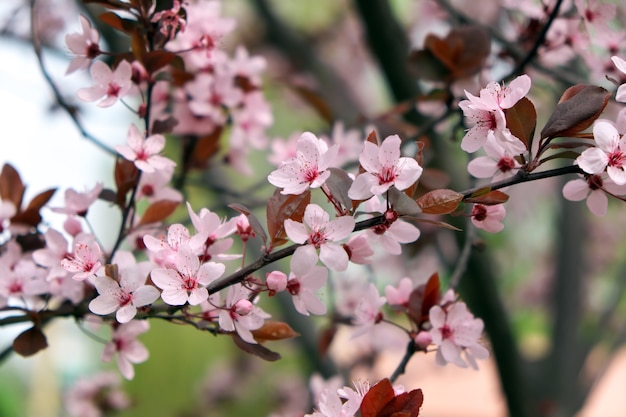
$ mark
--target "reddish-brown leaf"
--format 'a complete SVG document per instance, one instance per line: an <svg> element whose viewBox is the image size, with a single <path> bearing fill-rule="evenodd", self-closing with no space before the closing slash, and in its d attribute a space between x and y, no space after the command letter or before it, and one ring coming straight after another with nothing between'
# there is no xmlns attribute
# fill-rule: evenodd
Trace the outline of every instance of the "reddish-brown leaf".
<svg viewBox="0 0 626 417"><path fill-rule="evenodd" d="M267 216L267 224L271 248L282 245L287 242L284 227L284 220L291 219L295 221L301 222L303 217L306 206L310 203L311 195L310 189L306 191L302 194L298 195L285 195L281 194L278 188L268 201L266 212Z"/></svg>
<svg viewBox="0 0 626 417"><path fill-rule="evenodd" d="M296 332L285 322L273 321L265 321L265 322L261 328L252 331L252 335L257 342L262 343L266 341L272 341L290 339L300 335Z"/></svg>
<svg viewBox="0 0 626 417"><path fill-rule="evenodd" d="M40 193L31 200L27 206L27 210L31 209L38 211L50 200L56 191L56 189L50 189Z"/></svg>
<svg viewBox="0 0 626 417"><path fill-rule="evenodd" d="M388 378L385 378L370 388L363 398L360 407L361 417L378 417L383 409L384 409L386 404L390 402L395 396L393 388Z"/></svg>
<svg viewBox="0 0 626 417"><path fill-rule="evenodd" d="M486 205L494 205L504 203L508 201L509 197L506 193L496 190L492 190L494 191L478 192L475 193L470 197L464 200L469 203L476 203Z"/></svg>
<svg viewBox="0 0 626 417"><path fill-rule="evenodd" d="M349 176L346 171L336 168L329 168L330 174L329 178L326 180L325 185L327 187L330 194L341 205L343 209L348 210L352 209L352 201L348 196L348 191L351 186L353 181Z"/></svg>
<svg viewBox="0 0 626 417"><path fill-rule="evenodd" d="M334 339L338 329L334 322L331 326L326 328L321 331L318 340L318 346L319 356L323 357L327 354L330 347Z"/></svg>
<svg viewBox="0 0 626 417"><path fill-rule="evenodd" d="M379 413L376 417L418 417L423 401L423 395L421 389L418 389L400 394L389 401Z"/></svg>
<svg viewBox="0 0 626 417"><path fill-rule="evenodd" d="M37 226L42 220L41 216L38 209L27 209L18 212L11 218L11 222L17 224L28 225L33 227L37 227Z"/></svg>
<svg viewBox="0 0 626 417"><path fill-rule="evenodd" d="M3 200L12 202L18 210L21 206L25 188L19 174L13 166L7 163L5 163L0 174L0 196Z"/></svg>
<svg viewBox="0 0 626 417"><path fill-rule="evenodd" d="M234 203L227 206L245 215L246 216L251 227L255 234L262 240L264 244L267 244L267 234L265 230L258 219L248 208L241 204L237 203Z"/></svg>
<svg viewBox="0 0 626 417"><path fill-rule="evenodd" d="M264 360L272 362L281 359L281 355L279 353L272 351L264 346L260 344L252 344L245 341L236 333L232 333L232 337L235 344L238 347L243 351L258 357Z"/></svg>
<svg viewBox="0 0 626 417"><path fill-rule="evenodd" d="M160 50L147 52L143 55L142 62L144 67L148 73L152 74L156 72L162 68L168 65L176 58L176 54L168 51Z"/></svg>
<svg viewBox="0 0 626 417"><path fill-rule="evenodd" d="M139 172L134 163L121 157L117 159L115 167L114 174L117 190L117 203L119 207L124 207L126 199L126 195L130 190L134 188L139 178Z"/></svg>
<svg viewBox="0 0 626 417"><path fill-rule="evenodd" d="M121 17L117 14L113 12L105 12L100 15L99 18L102 22L118 30L127 34L131 34L136 31L137 22L133 20L127 19Z"/></svg>
<svg viewBox="0 0 626 417"><path fill-rule="evenodd" d="M414 50L410 53L408 62L411 73L415 78L417 78L428 81L444 82L450 78L451 72L430 50L425 49L421 50Z"/></svg>
<svg viewBox="0 0 626 417"><path fill-rule="evenodd" d="M506 110L505 109L506 125L512 134L521 140L525 145L527 150L531 148L535 129L536 127L537 115L535 107L531 101L525 97L522 97L514 106Z"/></svg>
<svg viewBox="0 0 626 417"><path fill-rule="evenodd" d="M438 189L429 192L419 197L416 201L424 214L436 214L438 215L447 214L454 212L463 198L463 195L450 189Z"/></svg>
<svg viewBox="0 0 626 417"><path fill-rule="evenodd" d="M195 144L190 160L189 166L192 168L202 169L206 167L209 159L217 153L219 149L219 140L223 129L220 127L213 130L210 134L200 137Z"/></svg>
<svg viewBox="0 0 626 417"><path fill-rule="evenodd" d="M611 95L607 90L599 86L585 85L580 84L571 87L564 92L557 106L547 122L541 132L541 138L549 138L569 136L587 129L600 115L608 103Z"/></svg>
<svg viewBox="0 0 626 417"><path fill-rule="evenodd" d="M180 203L176 201L168 200L161 200L153 203L148 207L142 216L138 226L154 223L162 221L174 212Z"/></svg>
<svg viewBox="0 0 626 417"><path fill-rule="evenodd" d="M46 338L39 326L33 326L33 327L23 332L14 339L13 344L13 350L20 355L26 357L31 356L48 347Z"/></svg>
<svg viewBox="0 0 626 417"><path fill-rule="evenodd" d="M427 320L429 315L430 309L435 305L439 304L440 294L440 283L437 271L429 279L426 284L423 290L423 296L421 308L421 314L422 320Z"/></svg>

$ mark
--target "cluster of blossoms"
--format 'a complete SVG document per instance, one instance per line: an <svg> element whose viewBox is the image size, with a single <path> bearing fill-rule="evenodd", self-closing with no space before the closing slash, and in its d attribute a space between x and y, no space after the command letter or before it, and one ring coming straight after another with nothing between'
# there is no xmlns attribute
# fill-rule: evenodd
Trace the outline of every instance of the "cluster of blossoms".
<svg viewBox="0 0 626 417"><path fill-rule="evenodd" d="M131 123L124 144L117 144L116 191L104 189L101 183L86 191L66 190L63 206L49 208L66 216L62 231L49 227L43 234L38 224L25 223L20 201L0 201L0 229L7 238L0 256L0 307L33 315L70 305L101 317L111 326L101 357L107 363L115 358L121 375L128 379L134 378L134 365L148 360L149 352L137 338L149 330L149 318L156 316L182 322L212 333L232 335L239 345L258 352L268 333L273 337L270 315L260 307L262 299L287 291L297 312L303 315L323 315L332 310L337 321L356 327L352 337L361 337L402 314L407 342L423 353L436 350L436 363L478 368L477 361L490 355L481 340L484 325L451 290L441 294L436 273L421 286L408 277L386 287L382 296L378 286L370 282L333 306L321 294L330 278L370 264L381 254L385 258L402 255L404 245L416 242L423 232L416 225L423 208L419 201L431 191L416 191L425 172L420 153L414 157L402 156L402 138L391 134L379 142L375 132L366 137L337 123L329 139L307 132L295 134L286 142L273 141L269 160L277 166L266 179L278 189L268 207L282 207L267 217L270 238L252 213L240 207L238 216L225 219L205 207L196 212L187 202L187 213L194 230L180 223L160 224L183 200L182 194L170 186L177 164L163 155L167 133L197 142L229 132L228 162L243 173L252 172L245 162L249 149L266 149L270 144L265 132L274 119L261 90L261 74L267 64L239 46L231 56L218 46L235 27L234 20L221 16L220 2L208 1L186 4L174 0L171 9L147 11L153 38L147 52L159 65L125 54L112 67L97 58L108 53L100 49L98 32L81 16L82 32L68 35L65 40L74 57L66 73L89 68L95 85L78 90L77 98L106 108L129 96L142 97L135 112L145 123L144 130ZM478 178L490 178L494 185L527 174L540 165L539 156L555 136L545 135L537 151L510 121L529 102L530 78L523 74L506 85L491 82L476 95L467 91L459 106L470 126L459 146L468 153L485 152L469 162L468 172ZM626 141L616 123L593 119L593 139L575 160L584 178L570 181L562 191L567 199L585 199L592 212L602 215L607 211L607 195L626 195ZM317 410L310 417L356 416L370 388L365 384L356 389L327 387L319 391ZM123 212L122 231L113 248L104 248L86 225L88 212L98 198L118 205ZM501 232L506 211L500 199L470 195L472 224L489 232ZM116 382L108 377L72 391L72 408L86 410L98 399L107 400L111 408L127 407L124 396L103 397L102 391L115 388ZM453 214L467 196L454 192L434 193L429 214ZM248 240L262 240L260 264L230 265L245 256ZM253 275L262 267L291 254L288 273L276 269L266 273L264 279ZM35 249L26 250L16 237L30 234L44 236ZM318 189L328 201L311 203L311 193ZM611 62L626 75L626 62L615 56ZM351 173L341 168L357 158L360 165ZM280 257L272 250L287 242L293 243ZM626 101L624 84L617 91L617 101ZM404 394L403 388L394 386L392 398ZM141 215L135 211L144 202L149 206ZM33 330L41 332L37 319L33 319ZM40 198L35 211L47 206ZM177 58L179 67L167 65Z"/></svg>

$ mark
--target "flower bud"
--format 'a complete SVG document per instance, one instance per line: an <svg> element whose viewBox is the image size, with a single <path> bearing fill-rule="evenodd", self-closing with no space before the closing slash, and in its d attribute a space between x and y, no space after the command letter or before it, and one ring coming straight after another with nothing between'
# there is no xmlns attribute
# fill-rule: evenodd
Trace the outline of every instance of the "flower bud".
<svg viewBox="0 0 626 417"><path fill-rule="evenodd" d="M266 275L266 284L269 291L269 295L272 296L279 292L281 292L285 290L287 286L287 278L286 274L280 271L272 271Z"/></svg>

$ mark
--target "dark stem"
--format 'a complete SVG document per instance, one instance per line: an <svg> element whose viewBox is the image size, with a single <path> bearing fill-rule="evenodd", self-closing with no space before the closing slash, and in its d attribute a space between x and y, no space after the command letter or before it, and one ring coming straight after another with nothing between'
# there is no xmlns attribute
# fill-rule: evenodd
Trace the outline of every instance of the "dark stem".
<svg viewBox="0 0 626 417"><path fill-rule="evenodd" d="M392 374L389 379L393 384L399 376L405 373L407 365L414 353L416 353L416 347L415 343L412 339L408 344L404 355L400 362Z"/></svg>

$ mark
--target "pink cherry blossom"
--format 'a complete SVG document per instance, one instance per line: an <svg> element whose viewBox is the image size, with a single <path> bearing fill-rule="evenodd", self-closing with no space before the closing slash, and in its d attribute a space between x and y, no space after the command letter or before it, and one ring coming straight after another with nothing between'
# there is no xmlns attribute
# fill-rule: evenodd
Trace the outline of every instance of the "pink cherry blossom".
<svg viewBox="0 0 626 417"><path fill-rule="evenodd" d="M186 22L183 15L181 15L181 7L180 0L173 0L173 4L171 9L163 10L154 14L151 19L151 22L158 24L159 30L164 36L170 40L174 38L179 31L183 33L186 27Z"/></svg>
<svg viewBox="0 0 626 417"><path fill-rule="evenodd" d="M33 260L39 265L48 269L48 273L47 278L49 281L59 277L63 277L67 275L67 271L61 266L61 262L68 254L68 243L64 236L55 229L49 228L45 233L46 247L33 252Z"/></svg>
<svg viewBox="0 0 626 417"><path fill-rule="evenodd" d="M492 205L474 204L472 211L471 220L475 227L479 228L491 233L497 233L504 229L502 222L506 214L506 210L503 204Z"/></svg>
<svg viewBox="0 0 626 417"><path fill-rule="evenodd" d="M0 299L21 299L29 304L38 302L34 296L37 296L49 292L49 285L46 279L46 274L45 270L39 267L30 259L23 257L21 249L18 244L13 241L9 241L4 252L0 258Z"/></svg>
<svg viewBox="0 0 626 417"><path fill-rule="evenodd" d="M378 241L384 250L390 254L395 255L401 254L402 250L401 244L411 243L417 240L421 233L419 229L412 224L400 219L399 215L391 208L387 210L385 200L375 196L366 202L366 207L368 212L375 212L384 213L385 219L383 223L366 230L365 233L369 241Z"/></svg>
<svg viewBox="0 0 626 417"><path fill-rule="evenodd" d="M105 372L101 372L93 376L77 380L70 388L64 396L64 404L69 415L73 417L103 417L110 413L125 410L131 406L131 401L128 395L120 389L120 380L119 375L110 371Z"/></svg>
<svg viewBox="0 0 626 417"><path fill-rule="evenodd" d="M228 237L236 232L237 228L237 219L235 218L226 221L222 221L217 214L203 207L197 215L189 203L187 203L187 207L190 218L197 232L197 234L191 238L190 243L194 248L199 247L198 253L202 261L207 261L213 259L223 261L237 259L242 255L232 254L226 254L225 252L230 249L233 243L233 239Z"/></svg>
<svg viewBox="0 0 626 417"><path fill-rule="evenodd" d="M64 200L65 204L64 207L56 208L51 208L52 211L67 214L72 216L77 215L82 217L86 216L88 209L97 199L103 188L103 183L97 183L93 189L82 192L77 191L72 188L67 189L64 194Z"/></svg>
<svg viewBox="0 0 626 417"><path fill-rule="evenodd" d="M219 312L219 324L222 329L229 332L236 331L239 336L245 341L252 344L257 343L250 331L258 329L263 326L265 319L271 316L253 304L248 298L250 294L249 290L240 285L229 286L224 308Z"/></svg>
<svg viewBox="0 0 626 417"><path fill-rule="evenodd" d="M313 256L306 250L298 252L294 253L291 260L290 265L291 270L287 284L287 289L293 298L294 306L299 313L305 315L313 314L320 315L325 314L327 310L325 305L314 293L325 285L328 277L328 269L317 265L317 257L313 252ZM309 246L310 250L314 249Z"/></svg>
<svg viewBox="0 0 626 417"><path fill-rule="evenodd" d="M622 74L626 75L626 61L618 56L614 56L611 58L614 64L617 68ZM626 102L626 83L619 85L616 95L616 100L620 102Z"/></svg>
<svg viewBox="0 0 626 417"><path fill-rule="evenodd" d="M87 102L92 102L101 100L97 105L100 107L109 107L116 103L118 99L125 97L130 91L132 87L132 69L131 64L127 61L123 60L118 65L114 72L108 65L101 61L97 61L92 64L91 71L92 78L97 84L91 87L79 89L77 93L78 98Z"/></svg>
<svg viewBox="0 0 626 417"><path fill-rule="evenodd" d="M149 235L143 235L143 242L148 250L148 253L153 261L158 265L166 268L175 269L177 260L177 253L180 247L186 244L190 245L194 253L199 253L202 242L206 237L202 236L198 239L192 240L188 229L180 224L172 224L167 231L167 236L156 237Z"/></svg>
<svg viewBox="0 0 626 417"><path fill-rule="evenodd" d="M363 297L359 301L355 309L354 314L353 325L358 328L353 335L354 338L368 332L372 327L383 319L383 315L380 308L386 303L386 298L380 295L378 290L371 282Z"/></svg>
<svg viewBox="0 0 626 417"><path fill-rule="evenodd" d="M385 293L387 301L389 305L394 306L408 307L409 297L413 290L413 283L411 279L407 277L403 277L400 281L396 287L389 285L385 286Z"/></svg>
<svg viewBox="0 0 626 417"><path fill-rule="evenodd" d="M268 181L277 187L283 188L280 194L301 194L309 188L317 188L321 187L331 174L328 170L333 164L338 152L338 146L333 146L329 148L325 142L309 132L304 132L297 141L296 146L296 157L290 159L284 162L268 176Z"/></svg>
<svg viewBox="0 0 626 417"><path fill-rule="evenodd" d="M343 402L337 391L334 391L326 387L320 394L318 404L317 404L319 411L316 411L311 414L306 414L305 417L354 417L359 408L360 404L356 404L353 402Z"/></svg>
<svg viewBox="0 0 626 417"><path fill-rule="evenodd" d="M163 135L157 134L145 138L134 124L130 125L127 135L127 143L123 145L118 145L114 148L126 159L133 162L138 169L147 173L164 170L171 170L177 164L173 161L158 154L163 150L165 143L165 139Z"/></svg>
<svg viewBox="0 0 626 417"><path fill-rule="evenodd" d="M208 296L207 285L222 275L225 270L225 265L213 262L208 262L201 265L197 255L194 254L190 246L184 244L179 247L176 256L176 269L159 268L152 271L151 274L152 280L156 286L162 289L161 297L166 304L175 305L183 305L188 302L191 305L197 305L207 300Z"/></svg>
<svg viewBox="0 0 626 417"><path fill-rule="evenodd" d="M319 205L313 204L309 204L305 209L302 223L287 219L284 224L286 234L293 242L307 245L297 248L296 252L305 250L309 253L314 253L310 248L319 249L319 257L326 266L337 271L342 271L348 268L348 255L341 245L335 242L346 238L354 230L355 222L354 218L350 216L343 216L330 221L329 216Z"/></svg>
<svg viewBox="0 0 626 417"><path fill-rule="evenodd" d="M235 218L236 231L235 234L239 235L240 239L245 243L250 239L256 237L256 233L250 224L247 215L241 214Z"/></svg>
<svg viewBox="0 0 626 417"><path fill-rule="evenodd" d="M284 291L287 287L287 276L284 272L280 271L273 271L266 274L265 282L268 289L269 290L268 295L271 296L275 295L276 293Z"/></svg>
<svg viewBox="0 0 626 417"><path fill-rule="evenodd" d="M608 177L606 173L601 174L590 174L583 178L568 181L563 188L562 192L564 197L571 201L577 201L586 200L586 205L593 214L597 216L603 216L607 213L608 205L608 201L607 192L616 195L621 195L626 194L626 185L618 186Z"/></svg>
<svg viewBox="0 0 626 417"><path fill-rule="evenodd" d="M141 176L137 191L137 199L145 198L151 203L162 200L167 200L179 202L183 202L183 197L180 191L177 190L170 186L171 181L174 173L174 167L170 166L163 169L152 172L144 172Z"/></svg>
<svg viewBox="0 0 626 417"><path fill-rule="evenodd" d="M101 261L102 257L102 253L100 247L95 241L93 237L86 235L79 235L75 240L72 253L66 254L65 258L61 261L61 266L67 271L73 274L71 278L81 281L97 274L103 266Z"/></svg>
<svg viewBox="0 0 626 417"><path fill-rule="evenodd" d="M374 255L374 251L370 245L368 235L365 233L361 233L350 238L343 246L348 254L349 261L356 264L368 264L372 262L370 257Z"/></svg>
<svg viewBox="0 0 626 417"><path fill-rule="evenodd" d="M512 176L518 171L521 165L508 150L499 145L491 136L487 140L483 148L487 154L487 156L478 157L470 161L468 165L468 172L475 177L480 178L491 178L495 182L503 180Z"/></svg>
<svg viewBox="0 0 626 417"><path fill-rule="evenodd" d="M441 365L448 363L453 363L461 367L470 366L478 370L478 366L475 359L484 359L489 356L489 352L479 342L484 326L483 321L474 317L467 309L465 303L456 302L445 310L439 306L434 306L430 309L429 318L432 328L430 332L432 342L438 346L436 358L437 363Z"/></svg>
<svg viewBox="0 0 626 417"><path fill-rule="evenodd" d="M70 33L65 36L65 42L69 49L74 55L74 57L67 68L66 75L74 72L80 69L86 68L93 59L100 55L101 51L99 47L99 34L96 29L92 28L90 23L87 18L81 15L80 18L82 33Z"/></svg>
<svg viewBox="0 0 626 417"><path fill-rule="evenodd" d="M121 323L126 323L133 319L137 312L137 308L151 304L159 298L160 293L154 286L145 284L153 265L149 262L136 263L133 255L129 252L117 252L112 262L118 266L119 276L119 282L107 276L100 276L95 278L94 283L99 295L89 303L89 308L94 314L105 315L115 312L117 321Z"/></svg>
<svg viewBox="0 0 626 417"><path fill-rule="evenodd" d="M516 137L512 134L506 126L506 121L504 110L512 107L529 92L531 81L527 75L522 75L513 80L509 85L503 88L497 83L491 83L481 90L478 98L465 90L468 100L463 100L458 104L472 125L462 140L460 148L469 153L473 153L484 145L490 135L503 147L515 155L525 151L525 145Z"/></svg>
<svg viewBox="0 0 626 417"><path fill-rule="evenodd" d="M129 380L134 379L134 371L133 364L142 363L148 359L149 354L144 345L137 340L137 336L148 331L149 325L146 320L134 320L127 323L119 325L113 332L110 342L106 344L102 354L102 360L109 363L117 353L117 365L123 377Z"/></svg>
<svg viewBox="0 0 626 417"><path fill-rule="evenodd" d="M600 174L606 170L609 176L613 182L618 185L622 185L626 184L626 139L620 135L615 127L609 121L601 120L595 123L593 129L593 134L597 147L587 148L576 160L577 164L587 173L592 174Z"/></svg>
<svg viewBox="0 0 626 417"><path fill-rule="evenodd" d="M373 195L383 195L392 185L399 190L405 190L416 182L421 175L423 169L414 158L400 157L401 140L398 135L392 135L384 139L380 147L366 140L359 158L360 165L367 171L356 177L348 192L348 196L354 200L364 200L369 198Z"/></svg>

